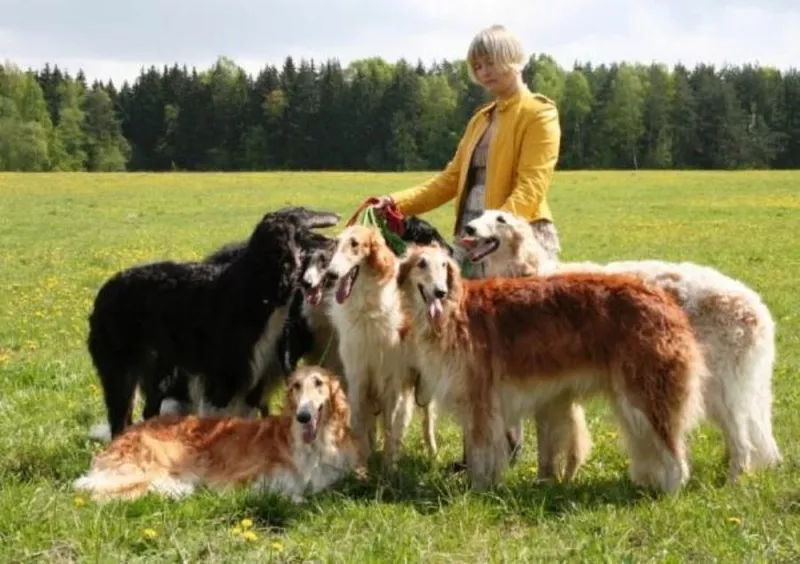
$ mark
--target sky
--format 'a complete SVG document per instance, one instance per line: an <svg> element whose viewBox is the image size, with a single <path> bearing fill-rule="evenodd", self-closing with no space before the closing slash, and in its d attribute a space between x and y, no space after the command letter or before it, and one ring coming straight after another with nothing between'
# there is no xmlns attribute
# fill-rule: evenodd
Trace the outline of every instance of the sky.
<svg viewBox="0 0 800 564"><path fill-rule="evenodd" d="M698 63L742 65L748 63L781 68L800 67L800 0L484 0L162 0L0 0L0 61L10 61L22 67L40 68L48 61L74 74L81 67L89 80L134 81L142 67L182 64L204 70L220 56L229 57L253 75L267 64L281 66L286 56L318 60L337 59L344 65L354 59L378 56L392 62L402 58L412 62L463 58L473 34L492 24L505 24L519 36L528 54L548 53L567 69L576 61L596 64L626 61L681 63L691 67Z"/></svg>

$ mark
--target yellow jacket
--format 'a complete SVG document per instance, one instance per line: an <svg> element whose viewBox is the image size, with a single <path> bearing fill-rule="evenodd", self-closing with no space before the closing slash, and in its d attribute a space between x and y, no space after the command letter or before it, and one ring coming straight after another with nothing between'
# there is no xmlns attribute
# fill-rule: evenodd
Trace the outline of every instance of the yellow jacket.
<svg viewBox="0 0 800 564"><path fill-rule="evenodd" d="M444 170L421 185L406 189L390 195L400 211L406 215L418 215L439 207L455 197L457 214L459 215L473 151L489 124L489 111L496 106L497 110L495 131L488 150L485 203L486 209L498 209L512 213L529 221L539 218L553 219L546 197L559 156L561 132L556 104L543 95L532 93L524 86L518 93L506 100L491 103L479 108L470 120L453 157ZM456 232L461 227L456 223Z"/></svg>

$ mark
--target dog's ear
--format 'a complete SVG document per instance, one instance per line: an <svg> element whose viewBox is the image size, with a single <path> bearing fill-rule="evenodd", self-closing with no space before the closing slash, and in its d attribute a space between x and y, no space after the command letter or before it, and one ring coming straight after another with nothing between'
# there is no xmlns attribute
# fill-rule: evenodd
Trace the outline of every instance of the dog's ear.
<svg viewBox="0 0 800 564"><path fill-rule="evenodd" d="M348 425L350 422L350 406L345 393L338 378L330 372L327 373L331 412L331 418L342 421Z"/></svg>
<svg viewBox="0 0 800 564"><path fill-rule="evenodd" d="M446 251L451 258L454 254L454 250L452 246L437 232L435 237L435 241L439 244L442 249L446 250Z"/></svg>
<svg viewBox="0 0 800 564"><path fill-rule="evenodd" d="M539 218L529 224L534 236L540 245L544 248L548 255L553 256L557 255L561 249L557 239L553 236L555 229L553 224L550 220L543 218Z"/></svg>
<svg viewBox="0 0 800 564"><path fill-rule="evenodd" d="M409 254L405 259L401 261L399 266L397 278L397 283L398 287L402 287L406 282L411 271L411 270L416 263L416 254Z"/></svg>
<svg viewBox="0 0 800 564"><path fill-rule="evenodd" d="M283 217L311 229L318 228L325 228L335 226L342 218L333 212L312 210L301 206L283 207L272 214Z"/></svg>
<svg viewBox="0 0 800 564"><path fill-rule="evenodd" d="M460 291L460 286L461 280L460 273L457 269L455 261L448 260L446 264L447 272L447 276L448 296L451 297L458 294Z"/></svg>
<svg viewBox="0 0 800 564"><path fill-rule="evenodd" d="M368 265L376 272L381 273L381 279L385 279L392 274L392 268L395 256L391 250L386 244L379 233L373 230L371 234L369 245Z"/></svg>

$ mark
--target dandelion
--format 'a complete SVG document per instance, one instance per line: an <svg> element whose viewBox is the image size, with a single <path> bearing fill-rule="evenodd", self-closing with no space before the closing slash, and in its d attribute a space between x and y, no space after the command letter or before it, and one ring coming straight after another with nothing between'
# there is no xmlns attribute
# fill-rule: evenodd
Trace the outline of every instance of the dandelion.
<svg viewBox="0 0 800 564"><path fill-rule="evenodd" d="M276 540L270 543L270 548L275 551L279 553L283 552L284 548L284 547L281 541Z"/></svg>
<svg viewBox="0 0 800 564"><path fill-rule="evenodd" d="M241 535L242 533L243 532L241 527L237 525L238 526L234 526L231 530L231 534L234 535Z"/></svg>
<svg viewBox="0 0 800 564"><path fill-rule="evenodd" d="M142 536L147 539L153 539L157 537L158 535L157 531L151 528L146 528L142 530Z"/></svg>
<svg viewBox="0 0 800 564"><path fill-rule="evenodd" d="M243 533L242 536L244 539L252 542L257 540L257 536L255 532L248 530Z"/></svg>
<svg viewBox="0 0 800 564"><path fill-rule="evenodd" d="M253 522L250 518L245 518L240 522L240 526L244 529L249 529L253 527Z"/></svg>
<svg viewBox="0 0 800 564"><path fill-rule="evenodd" d="M77 496L73 499L73 503L74 507L79 508L84 506L86 502L85 501L82 497L78 496Z"/></svg>
<svg viewBox="0 0 800 564"><path fill-rule="evenodd" d="M736 524L738 525L742 523L742 519L740 517L732 516L733 517L728 517L727 521L731 523Z"/></svg>

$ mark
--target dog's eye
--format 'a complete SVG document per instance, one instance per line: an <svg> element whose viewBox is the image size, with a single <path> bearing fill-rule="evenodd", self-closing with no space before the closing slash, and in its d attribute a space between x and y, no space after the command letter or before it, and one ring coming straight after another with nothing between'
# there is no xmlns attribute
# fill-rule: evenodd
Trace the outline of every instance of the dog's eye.
<svg viewBox="0 0 800 564"><path fill-rule="evenodd" d="M507 223L505 218L502 216L498 216L497 218L497 222L501 224L505 224Z"/></svg>
<svg viewBox="0 0 800 564"><path fill-rule="evenodd" d="M293 385L293 389L296 391L298 391L301 389L301 385L300 382L295 382Z"/></svg>
<svg viewBox="0 0 800 564"><path fill-rule="evenodd" d="M423 270L427 268L428 264L427 259L423 258L421 258L418 262L418 267Z"/></svg>
<svg viewBox="0 0 800 564"><path fill-rule="evenodd" d="M314 382L315 386L318 388L322 386L322 380L318 378L316 378Z"/></svg>
<svg viewBox="0 0 800 564"><path fill-rule="evenodd" d="M356 249L358 246L358 242L355 238L351 238L350 243L351 248Z"/></svg>

